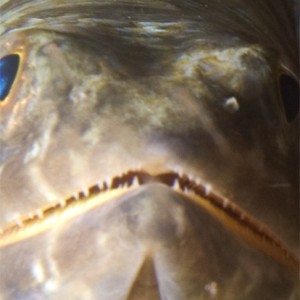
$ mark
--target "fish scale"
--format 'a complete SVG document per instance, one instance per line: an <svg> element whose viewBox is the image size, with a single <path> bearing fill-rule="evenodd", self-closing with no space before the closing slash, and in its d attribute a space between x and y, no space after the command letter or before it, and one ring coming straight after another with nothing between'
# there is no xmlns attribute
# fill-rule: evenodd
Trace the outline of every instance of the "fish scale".
<svg viewBox="0 0 300 300"><path fill-rule="evenodd" d="M277 1L210 1L80 0L49 1L0 0L0 197L0 298L5 300L24 299L173 299L222 299L226 300L281 299L293 300L299 298L299 202L298 145L299 75L296 2ZM17 58L11 68L7 67L12 57Z"/></svg>

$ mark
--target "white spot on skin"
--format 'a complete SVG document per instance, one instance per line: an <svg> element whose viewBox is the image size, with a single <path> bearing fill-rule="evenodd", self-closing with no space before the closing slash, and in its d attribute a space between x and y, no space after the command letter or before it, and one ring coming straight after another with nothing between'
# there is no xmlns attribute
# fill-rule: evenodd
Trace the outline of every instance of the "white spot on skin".
<svg viewBox="0 0 300 300"><path fill-rule="evenodd" d="M205 292L206 290L210 296L210 298L215 298L217 296L218 292L218 287L216 282L213 281L205 285L204 290L205 288Z"/></svg>
<svg viewBox="0 0 300 300"><path fill-rule="evenodd" d="M53 235L50 241L48 241L46 249L47 249L46 261L45 263L47 267L47 278L44 282L44 288L45 292L47 292L51 293L56 291L60 289L60 284L59 284L61 280L60 275L56 261L53 256L54 250L56 247L56 235Z"/></svg>
<svg viewBox="0 0 300 300"><path fill-rule="evenodd" d="M37 283L42 283L45 279L45 274L44 269L40 261L35 261L32 265L31 271L33 276L35 279Z"/></svg>
<svg viewBox="0 0 300 300"><path fill-rule="evenodd" d="M25 164L31 161L36 158L39 154L41 149L39 144L38 143L34 143L32 146L31 150L27 153L24 159L24 162Z"/></svg>
<svg viewBox="0 0 300 300"><path fill-rule="evenodd" d="M171 33L175 33L181 30L178 26L178 22L159 22L143 21L137 23L138 27L136 30L136 28L120 26L120 28L118 28L118 31L127 32L131 32L136 31L142 33L140 34L158 35L162 35L166 34L170 35ZM128 19L131 19L130 15L129 17L128 15Z"/></svg>
<svg viewBox="0 0 300 300"><path fill-rule="evenodd" d="M182 236L185 232L186 224L186 216L184 210L181 208L177 208L175 211L174 217L176 221L177 226L176 227L176 233L178 237Z"/></svg>
<svg viewBox="0 0 300 300"><path fill-rule="evenodd" d="M34 166L29 169L29 171L30 177L32 181L33 185L37 186L39 187L39 191L46 197L44 199L48 201L48 202L52 202L59 198L59 196L54 190L48 183L41 172L40 168Z"/></svg>
<svg viewBox="0 0 300 300"><path fill-rule="evenodd" d="M46 281L44 285L44 287L45 291L49 292L53 292L57 290L59 287L59 286L58 282L54 279L50 279Z"/></svg>
<svg viewBox="0 0 300 300"><path fill-rule="evenodd" d="M238 101L235 97L229 97L231 98L227 98L225 101L224 107L230 112L234 112L238 111L240 107Z"/></svg>
<svg viewBox="0 0 300 300"><path fill-rule="evenodd" d="M145 32L151 34L161 33L166 31L166 29L165 28L161 28L154 22L140 22L139 24L141 25L143 32Z"/></svg>

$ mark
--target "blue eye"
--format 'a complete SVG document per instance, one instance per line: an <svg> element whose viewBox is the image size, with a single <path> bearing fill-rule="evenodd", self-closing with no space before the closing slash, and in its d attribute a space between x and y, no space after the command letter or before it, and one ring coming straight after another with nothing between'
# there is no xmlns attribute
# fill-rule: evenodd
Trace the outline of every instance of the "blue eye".
<svg viewBox="0 0 300 300"><path fill-rule="evenodd" d="M8 55L0 59L0 102L5 100L4 99L7 97L16 77L16 76L18 69L20 60L19 55L15 54L11 54L13 55Z"/></svg>

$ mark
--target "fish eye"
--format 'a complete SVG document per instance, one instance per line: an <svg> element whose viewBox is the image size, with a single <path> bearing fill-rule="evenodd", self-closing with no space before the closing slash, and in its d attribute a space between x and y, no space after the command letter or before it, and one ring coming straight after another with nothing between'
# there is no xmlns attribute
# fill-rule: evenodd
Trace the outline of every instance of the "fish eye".
<svg viewBox="0 0 300 300"><path fill-rule="evenodd" d="M299 95L300 91L299 90L299 83L292 76L284 74L282 74L279 79L279 82L281 97L288 122L292 122L293 120L297 118L299 111L299 100L300 102Z"/></svg>
<svg viewBox="0 0 300 300"><path fill-rule="evenodd" d="M0 58L0 103L5 101L5 100L9 95L11 89L16 78L17 73L19 68L20 60L20 58L18 54L11 54Z"/></svg>

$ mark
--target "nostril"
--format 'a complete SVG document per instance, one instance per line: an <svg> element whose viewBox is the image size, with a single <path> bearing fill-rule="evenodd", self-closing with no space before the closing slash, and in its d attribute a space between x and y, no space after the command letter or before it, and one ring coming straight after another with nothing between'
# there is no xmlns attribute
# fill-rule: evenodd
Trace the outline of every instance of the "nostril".
<svg viewBox="0 0 300 300"><path fill-rule="evenodd" d="M298 116L299 110L299 83L292 77L288 75L284 74L282 74L279 79L279 81L281 97L283 104L287 120L291 122Z"/></svg>

